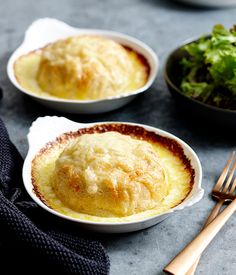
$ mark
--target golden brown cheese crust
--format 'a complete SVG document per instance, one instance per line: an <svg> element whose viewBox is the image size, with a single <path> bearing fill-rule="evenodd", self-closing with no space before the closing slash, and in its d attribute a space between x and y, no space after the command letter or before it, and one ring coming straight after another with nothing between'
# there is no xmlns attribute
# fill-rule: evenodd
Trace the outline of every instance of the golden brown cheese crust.
<svg viewBox="0 0 236 275"><path fill-rule="evenodd" d="M81 35L72 37L54 42L34 52L28 54L17 59L14 66L16 77L18 81L24 88L33 92L41 93L45 93L51 96L68 99L91 100L108 98L131 92L140 88L146 84L149 74L149 66L145 58L136 52L129 48L121 45L112 40L102 37Z"/></svg>
<svg viewBox="0 0 236 275"><path fill-rule="evenodd" d="M37 166L40 159L45 156L51 152L55 151L58 146L62 151L67 143L84 134L103 133L111 131L114 131L122 134L131 136L136 139L140 140L144 140L153 144L159 144L168 150L172 152L172 154L180 160L183 171L188 174L187 179L187 183L186 187L182 187L185 189L184 194L181 198L172 203L172 207L180 203L187 195L191 191L191 187L193 183L194 179L194 171L189 161L186 157L181 146L175 141L171 139L158 135L153 132L146 131L144 128L138 126L134 126L122 124L102 124L100 125L96 125L90 128L79 129L77 132L73 132L64 134L58 137L56 141L49 143L42 149L40 151L34 159L32 163L32 181L34 186L34 190L38 197L48 206L52 208L56 207L50 202L50 201L46 193L42 190L40 185L37 181L38 175ZM68 176L71 172L74 176L69 176L69 178L74 179L70 183L73 188L78 191L78 185L74 183L78 180L79 175L75 175L73 170L68 166L66 165L62 167L61 172ZM123 201L122 192L118 192L119 195L114 196L113 200ZM118 212L116 212L115 216L124 215L124 212L121 207ZM101 211L99 215L104 215L104 212ZM112 195L116 193L111 192Z"/></svg>
<svg viewBox="0 0 236 275"><path fill-rule="evenodd" d="M158 155L150 143L142 140L138 140L126 135L111 131L111 132L91 134L85 134L76 138L73 142L67 145L56 161L54 172L52 176L52 182L53 188L58 197L67 205L76 211L97 216L125 216L135 214L158 206L167 193L168 184L166 175Z"/></svg>

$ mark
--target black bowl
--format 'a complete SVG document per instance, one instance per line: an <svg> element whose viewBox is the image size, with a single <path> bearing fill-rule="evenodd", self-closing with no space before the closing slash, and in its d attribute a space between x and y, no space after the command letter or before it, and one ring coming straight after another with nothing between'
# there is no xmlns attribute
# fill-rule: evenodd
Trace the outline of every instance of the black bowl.
<svg viewBox="0 0 236 275"><path fill-rule="evenodd" d="M195 38L182 45L170 53L167 59L164 70L164 77L169 90L174 98L180 106L180 110L184 112L187 118L191 120L199 123L206 126L217 126L229 128L236 128L236 111L220 108L206 104L194 99L187 96L182 93L180 88L180 84L182 80L183 74L182 66L180 64L180 60L184 57L188 57L187 52L182 49L183 46L197 41Z"/></svg>

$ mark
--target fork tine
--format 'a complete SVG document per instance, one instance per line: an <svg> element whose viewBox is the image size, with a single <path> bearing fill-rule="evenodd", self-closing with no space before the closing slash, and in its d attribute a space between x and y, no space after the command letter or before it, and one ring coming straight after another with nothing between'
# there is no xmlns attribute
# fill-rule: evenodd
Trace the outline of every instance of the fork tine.
<svg viewBox="0 0 236 275"><path fill-rule="evenodd" d="M227 191L229 187L235 171L236 167L236 161L234 158L234 163L229 176L225 185L222 191L222 192L226 192Z"/></svg>
<svg viewBox="0 0 236 275"><path fill-rule="evenodd" d="M235 155L235 151L233 151L230 157L227 162L227 163L222 172L215 186L214 187L213 191L219 191L223 184L226 177L228 173L228 171L230 167L232 161Z"/></svg>
<svg viewBox="0 0 236 275"><path fill-rule="evenodd" d="M229 194L232 195L233 195L234 192L236 188L236 176L235 178L230 189Z"/></svg>

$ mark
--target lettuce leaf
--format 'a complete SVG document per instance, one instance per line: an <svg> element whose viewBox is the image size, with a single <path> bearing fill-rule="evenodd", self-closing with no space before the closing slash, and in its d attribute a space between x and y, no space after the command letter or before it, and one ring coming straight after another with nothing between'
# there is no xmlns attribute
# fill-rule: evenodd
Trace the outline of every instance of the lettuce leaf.
<svg viewBox="0 0 236 275"><path fill-rule="evenodd" d="M225 29L222 25L216 25L213 29L211 35L203 37L197 41L189 44L183 47L183 50L187 51L189 57L181 59L181 64L184 76L180 87L183 93L202 102L224 108L236 110L236 27L234 27L230 30Z"/></svg>

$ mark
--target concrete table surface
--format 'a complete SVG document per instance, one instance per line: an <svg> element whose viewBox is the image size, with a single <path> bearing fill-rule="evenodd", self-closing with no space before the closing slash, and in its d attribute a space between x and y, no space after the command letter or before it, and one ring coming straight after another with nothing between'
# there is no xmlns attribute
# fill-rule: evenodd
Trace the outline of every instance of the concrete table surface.
<svg viewBox="0 0 236 275"><path fill-rule="evenodd" d="M186 141L197 152L203 167L203 186L205 194L201 202L192 207L178 213L158 225L143 231L120 235L108 235L99 237L107 249L111 260L111 275L126 274L144 274L155 275L162 274L163 267L198 233L214 203L209 195L213 185L229 154L235 147L235 139L219 131L213 131L196 125L180 114L164 83L162 70L164 62L170 50L187 38L209 32L214 24L221 23L228 27L235 23L236 9L232 8L224 9L203 9L186 6L167 0L70 0L42 0L38 1L28 0L0 0L0 84L5 95L0 102L0 116L6 124L11 138L24 157L27 152L27 145L26 134L31 124L38 116L53 115L62 115L79 122L100 121L127 121L148 124L169 131ZM161 65L157 79L148 93L135 99L132 103L114 112L93 116L70 115L52 111L39 105L20 93L9 81L6 74L6 64L11 53L22 41L24 32L30 23L40 17L53 17L64 21L76 27L109 29L126 33L142 40L154 49L159 56ZM235 231L236 215L234 215L218 235L204 254L196 274L219 275L231 275L236 274L236 236Z"/></svg>

